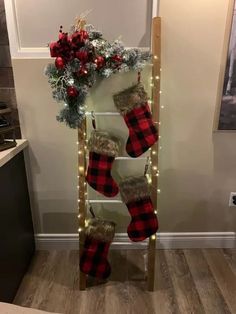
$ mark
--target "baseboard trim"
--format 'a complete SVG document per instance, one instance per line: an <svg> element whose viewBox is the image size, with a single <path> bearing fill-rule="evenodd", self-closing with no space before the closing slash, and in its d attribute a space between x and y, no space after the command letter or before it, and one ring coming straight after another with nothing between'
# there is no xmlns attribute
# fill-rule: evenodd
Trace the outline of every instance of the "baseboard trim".
<svg viewBox="0 0 236 314"><path fill-rule="evenodd" d="M157 233L157 249L168 249L191 248L236 248L236 232L186 232L184 233ZM79 240L78 234L35 234L35 241L37 250L62 250L73 249L75 250L79 248L78 238ZM148 241L146 240L142 242L131 242L126 233L117 233L112 244L111 249L142 249L147 247Z"/></svg>

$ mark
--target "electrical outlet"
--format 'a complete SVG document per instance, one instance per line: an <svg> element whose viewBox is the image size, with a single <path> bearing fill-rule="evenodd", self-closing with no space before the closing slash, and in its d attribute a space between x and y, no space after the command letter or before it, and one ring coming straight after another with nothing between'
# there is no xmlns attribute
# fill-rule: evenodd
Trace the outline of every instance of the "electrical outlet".
<svg viewBox="0 0 236 314"><path fill-rule="evenodd" d="M236 192L231 192L230 194L229 203L230 208L231 207L235 206L236 208Z"/></svg>

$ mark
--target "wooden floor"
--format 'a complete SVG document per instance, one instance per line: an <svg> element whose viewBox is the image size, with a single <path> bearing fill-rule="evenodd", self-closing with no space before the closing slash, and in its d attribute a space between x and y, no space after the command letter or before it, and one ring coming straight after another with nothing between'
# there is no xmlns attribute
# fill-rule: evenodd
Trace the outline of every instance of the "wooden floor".
<svg viewBox="0 0 236 314"><path fill-rule="evenodd" d="M87 291L79 292L79 270L78 265L79 257L77 251L60 251L50 252L42 251L37 253L27 274L24 279L15 299L15 304L49 311L70 314L132 314L151 314L156 313L160 314L173 313L210 313L215 314L236 313L236 250L211 249L207 250L193 249L195 250L158 250L156 261L156 285L155 292L149 292L145 291L144 271L146 256L146 251L138 250L111 250L110 255L112 270L112 275L107 283L96 285L92 281Z"/></svg>

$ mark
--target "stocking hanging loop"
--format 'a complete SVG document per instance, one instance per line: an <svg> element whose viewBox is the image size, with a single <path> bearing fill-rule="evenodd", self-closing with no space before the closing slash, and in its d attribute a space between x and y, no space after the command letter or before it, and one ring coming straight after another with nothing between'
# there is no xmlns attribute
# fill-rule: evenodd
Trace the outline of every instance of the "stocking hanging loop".
<svg viewBox="0 0 236 314"><path fill-rule="evenodd" d="M93 129L96 130L96 121L94 111L91 111L92 123Z"/></svg>
<svg viewBox="0 0 236 314"><path fill-rule="evenodd" d="M96 218L96 216L92 207L92 205L90 205L89 210L92 216L92 218Z"/></svg>
<svg viewBox="0 0 236 314"><path fill-rule="evenodd" d="M145 177L148 171L149 165L149 161L150 157L148 156L146 160L146 162L144 171L144 175Z"/></svg>
<svg viewBox="0 0 236 314"><path fill-rule="evenodd" d="M141 80L141 71L138 71L137 80L139 84Z"/></svg>

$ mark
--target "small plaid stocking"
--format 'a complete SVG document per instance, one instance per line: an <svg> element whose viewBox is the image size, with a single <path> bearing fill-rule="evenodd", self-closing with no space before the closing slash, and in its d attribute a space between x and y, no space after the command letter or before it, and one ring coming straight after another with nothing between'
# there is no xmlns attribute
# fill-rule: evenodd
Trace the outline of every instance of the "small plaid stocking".
<svg viewBox="0 0 236 314"><path fill-rule="evenodd" d="M83 251L81 255L80 262L80 270L84 273L91 276L96 278L105 279L109 276L111 272L111 268L109 263L107 259L109 247L114 237L115 231L115 223L108 221L101 220L96 218L93 218L88 221L88 224L85 230L85 239Z"/></svg>
<svg viewBox="0 0 236 314"><path fill-rule="evenodd" d="M118 194L119 191L118 186L114 180L111 175L111 170L113 162L115 158L118 154L118 149L119 147L117 139L110 136L108 133L94 130L91 134L91 136L88 143L88 147L90 151L89 156L89 161L86 178L87 181L90 186L97 191L107 197L113 197Z"/></svg>
<svg viewBox="0 0 236 314"><path fill-rule="evenodd" d="M143 86L141 83L139 83L113 96L114 102L118 110L123 116L126 124L129 129L129 137L126 144L126 150L128 154L132 157L137 157L141 155L146 151L157 141L158 137L158 133L153 121L149 106L147 102L148 98Z"/></svg>
<svg viewBox="0 0 236 314"><path fill-rule="evenodd" d="M131 216L131 221L127 229L127 232L130 239L135 242L144 240L157 232L158 228L158 221L154 211L153 205L150 196L149 188L147 180L145 176L141 176L137 177L130 177L123 180L121 182L119 185L120 189L121 197L123 201L126 205L128 209Z"/></svg>

